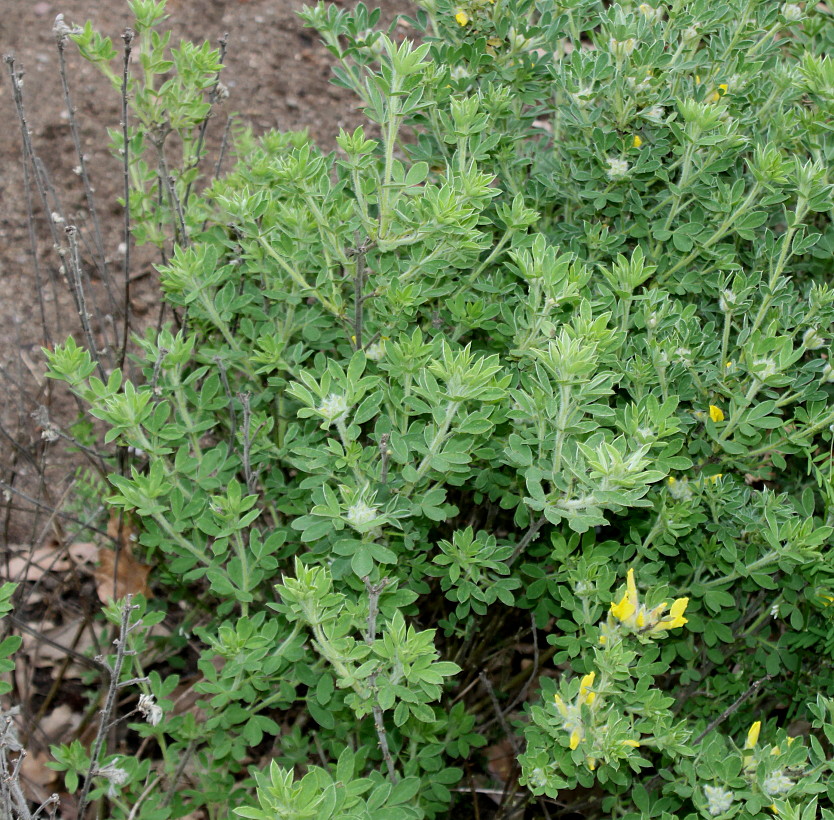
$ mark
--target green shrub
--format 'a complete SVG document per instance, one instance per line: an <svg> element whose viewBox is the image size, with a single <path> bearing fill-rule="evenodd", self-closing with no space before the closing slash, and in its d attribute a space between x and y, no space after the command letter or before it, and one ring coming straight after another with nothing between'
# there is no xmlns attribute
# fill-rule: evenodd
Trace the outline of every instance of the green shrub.
<svg viewBox="0 0 834 820"><path fill-rule="evenodd" d="M834 312L831 161L834 154L834 26L827 7L744 0L641 3L424 0L411 24L421 46L376 31L378 13L321 6L303 11L338 60L337 81L360 95L370 125L338 136L338 150L325 155L302 134L240 135L235 170L197 194L159 197L151 165L132 203L137 238L161 242L163 224L176 225L177 249L158 269L162 289L181 326L138 339L137 378L95 378L93 358L71 340L48 355L50 376L65 381L108 430L105 440L133 452L129 473L111 475L110 506L134 514L160 597L148 605L153 620L168 607L199 640L201 716L172 709L177 676L151 672L145 688L163 712L135 729L155 741L169 780L192 754L191 787L149 790L149 761L125 757L123 782L109 778L112 817L125 817L142 793L141 818L179 817L204 805L209 817L290 818L468 817L475 788L491 786L477 749L507 736L521 767L506 790L507 812L517 799L588 817L756 817L767 808L785 818L832 817L834 530L834 374L827 358ZM143 82L175 67L185 88L209 88L161 58L165 39L154 33ZM217 55L186 50L213 73ZM72 772L85 767L64 748L57 755ZM262 774L248 766L266 753L273 761ZM123 673L141 674L141 651Z"/></svg>

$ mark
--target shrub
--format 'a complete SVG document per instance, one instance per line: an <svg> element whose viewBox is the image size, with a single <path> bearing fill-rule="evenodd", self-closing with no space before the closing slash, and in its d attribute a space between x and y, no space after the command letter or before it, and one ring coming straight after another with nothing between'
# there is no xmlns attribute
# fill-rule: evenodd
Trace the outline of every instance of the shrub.
<svg viewBox="0 0 834 820"><path fill-rule="evenodd" d="M170 789L149 789L149 760L125 755L94 767L81 747L56 750L59 765L110 789L111 816L125 816L141 797L140 817L176 817L195 811L252 818L461 818L490 778L477 750L489 742L508 742L519 764L506 778L503 813L535 799L537 812L595 817L757 817L765 809L786 818L832 817L834 521L832 370L826 357L834 314L831 162L834 28L827 8L742 0L670 4L424 0L411 24L422 45L377 31L378 13L321 6L302 12L337 58L336 80L360 96L369 125L338 136L338 151L325 155L301 133L240 134L234 171L187 198L150 170L131 202L137 240L160 241L160 225L175 225L176 249L157 271L179 325L136 339L135 375L94 376L96 361L72 340L48 353L49 376L66 382L132 463L110 477L109 506L135 516L159 597L139 604L136 655L124 658L124 678L141 677L145 628L167 610L200 640L200 716L172 708L177 675L152 671L141 686L155 720L132 727L156 744ZM180 65L152 56L165 45L154 9L143 82L176 68L162 88L207 89ZM219 61L207 50L184 48L209 76ZM134 137L139 152L149 133L141 118ZM247 765L265 754L272 760L263 773ZM188 146L188 119L171 125ZM177 785L190 756L189 787Z"/></svg>

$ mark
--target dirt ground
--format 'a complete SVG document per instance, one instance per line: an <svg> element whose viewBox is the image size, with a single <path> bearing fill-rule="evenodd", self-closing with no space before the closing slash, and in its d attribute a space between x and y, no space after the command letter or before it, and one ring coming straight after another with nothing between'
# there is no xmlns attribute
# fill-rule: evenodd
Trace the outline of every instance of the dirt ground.
<svg viewBox="0 0 834 820"><path fill-rule="evenodd" d="M60 445L42 441L42 427L31 418L38 405L47 405L54 420L64 425L72 421L77 409L44 378L41 345L62 341L70 332L80 339L77 312L65 283L61 282L44 212L33 191L37 266L31 248L21 155L21 130L16 116L8 63L3 63L0 86L0 350L0 544L36 541L48 523L49 510L63 495L79 456L67 457ZM231 94L219 109L206 143L216 151L227 114L234 112L258 134L273 127L283 130L307 128L318 144L331 149L340 127L353 127L362 120L353 96L330 83L332 59L313 30L305 28L295 13L303 7L303 0L169 0L167 8L173 44L182 39L214 42L228 32L228 46L223 81ZM57 13L62 13L68 25L82 25L88 20L121 49L120 35L131 21L126 2L93 0L0 0L0 53L15 56L15 69L24 71L23 88L25 110L35 152L42 161L69 222L76 221L89 232L83 187L73 169L77 164L57 69L58 59L52 28ZM119 127L121 100L95 68L81 59L70 42L66 50L73 100L110 262L118 269L123 213L117 202L122 187L121 166L109 153L106 129ZM134 284L131 302L134 330L157 319L158 296L153 273ZM410 9L408 0L377 0L386 24ZM142 264L142 253L134 254L134 273ZM39 506L18 493L22 492L47 506ZM48 467L45 481L40 474L45 463ZM42 311L46 318L47 331L42 330ZM40 510L36 519L26 511ZM340 0L342 8L355 0ZM16 488L9 499L9 484Z"/></svg>

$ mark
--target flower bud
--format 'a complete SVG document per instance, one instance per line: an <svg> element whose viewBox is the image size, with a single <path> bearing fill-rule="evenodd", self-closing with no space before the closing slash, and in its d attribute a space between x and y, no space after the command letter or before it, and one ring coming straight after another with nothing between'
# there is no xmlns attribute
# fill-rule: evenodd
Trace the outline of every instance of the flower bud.
<svg viewBox="0 0 834 820"><path fill-rule="evenodd" d="M824 346L825 342L824 338L819 333L817 328L808 328L803 335L802 343L807 350L816 350Z"/></svg>

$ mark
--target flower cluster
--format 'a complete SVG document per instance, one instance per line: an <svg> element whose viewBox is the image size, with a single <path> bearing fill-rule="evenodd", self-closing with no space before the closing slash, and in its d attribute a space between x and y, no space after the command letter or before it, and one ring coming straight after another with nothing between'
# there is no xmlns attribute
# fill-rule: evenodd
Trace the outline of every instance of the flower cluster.
<svg viewBox="0 0 834 820"><path fill-rule="evenodd" d="M581 678L579 691L573 703L566 704L563 699L557 692L554 696L555 704L563 720L563 726L569 734L569 746L571 750L575 750L585 735L582 717L582 707L592 705L596 699L596 693L592 688L596 676L596 672L590 672Z"/></svg>
<svg viewBox="0 0 834 820"><path fill-rule="evenodd" d="M636 585L634 568L628 570L626 581L626 592L620 600L612 603L606 623L602 625L600 643L605 644L623 627L637 633L654 635L661 632L681 627L687 623L687 619L683 617L689 598L677 598L666 613L668 602L663 602L650 610L641 603Z"/></svg>

